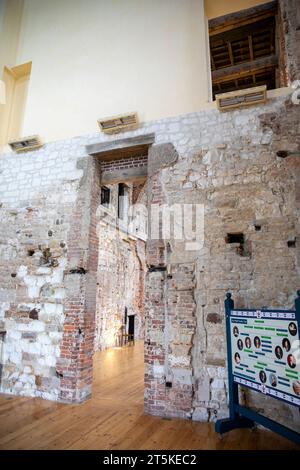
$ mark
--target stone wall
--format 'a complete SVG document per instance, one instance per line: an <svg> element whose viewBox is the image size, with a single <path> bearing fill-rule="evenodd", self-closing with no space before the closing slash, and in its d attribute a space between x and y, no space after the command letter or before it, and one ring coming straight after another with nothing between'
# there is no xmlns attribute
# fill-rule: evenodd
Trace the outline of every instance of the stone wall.
<svg viewBox="0 0 300 470"><path fill-rule="evenodd" d="M272 100L266 106L225 113L209 112L193 117L198 130L199 148L193 152L180 155L177 161L149 176L150 203L174 205L192 203L204 204L204 247L197 251L186 251L181 240L148 240L148 264L156 268L149 272L147 278L146 385L145 405L148 412L165 416L190 417L203 420L213 420L227 415L226 347L224 313L225 292L231 291L238 308L269 307L293 308L300 279L299 208L300 159L300 107L287 100ZM299 430L300 423L298 409L269 400L262 401L246 391L244 398L270 415L283 420ZM243 233L244 243L227 243L230 233ZM279 150L293 151L296 155L283 159L276 156ZM153 145L149 155L149 165L160 153ZM184 129L184 119L177 128L178 134Z"/></svg>
<svg viewBox="0 0 300 470"><path fill-rule="evenodd" d="M0 161L1 171L1 223L0 253L1 258L0 309L0 321L7 332L3 352L2 360L4 364L1 385L1 391L57 399L60 393L60 380L56 368L64 326L64 304L66 293L64 278L64 273L67 268L67 240L73 214L73 205L77 197L78 181L82 174L76 167L76 161L72 157L59 155L57 151L51 152L51 145L48 153L52 156L47 159L47 153L43 151L18 156L12 155L3 156Z"/></svg>
<svg viewBox="0 0 300 470"><path fill-rule="evenodd" d="M282 86L286 85L290 85L295 81L300 79L300 52L299 48L300 34L300 5L298 0L279 0L279 19L278 23L279 27L280 47L280 56L281 62L279 65L281 73L281 80Z"/></svg>
<svg viewBox="0 0 300 470"><path fill-rule="evenodd" d="M178 240L152 240L148 242L148 266L146 294L146 412L158 414L211 420L227 414L225 343L223 303L225 292L231 290L238 306L272 306L291 307L299 281L299 158L295 155L282 160L275 155L278 150L299 152L299 108L288 96L270 99L265 105L221 114L215 109L149 123L125 135L129 137L155 132L155 144L150 151L148 188L149 204L197 203L205 205L205 246L200 251L186 251ZM0 322L6 332L3 354L2 392L75 402L90 397L92 377L92 358L94 349L98 259L97 210L100 199L100 170L96 159L87 155L86 145L117 138L96 134L48 144L34 152L2 155L0 159ZM239 231L245 235L244 247L225 243L226 234ZM295 411L283 406L276 413L295 422Z"/></svg>
<svg viewBox="0 0 300 470"><path fill-rule="evenodd" d="M204 205L204 247L188 251L183 241L161 238L148 240L147 251L145 350L145 409L148 413L200 420L214 420L228 414L227 401L225 330L223 302L227 291L232 291L237 307L274 307L291 308L300 282L299 221L300 199L299 151L300 135L300 106L293 103L290 96L269 99L265 105L224 113L214 109L145 124L135 131L126 133L127 138L155 132L155 145L149 150L148 169L148 205L193 203ZM90 397L92 384L92 361L94 350L96 304L101 305L103 285L97 252L105 247L98 235L101 170L97 158L87 155L86 145L113 140L117 137L97 133L64 141L51 143L38 150L26 153L0 155L0 329L6 330L2 358L1 392L78 403ZM249 404L299 430L299 410L245 391L242 397ZM280 1L282 11L289 28L285 43L289 82L299 77L299 62L295 42L298 29L290 10L292 2ZM123 241L114 245L114 254L130 246L131 271L137 273L138 262L143 265L142 245ZM143 282L130 302L142 311ZM229 233L243 233L244 243L228 243ZM287 159L277 157L277 151L291 152ZM140 188L133 189L133 200L139 201ZM124 290L133 286L123 276ZM101 343L100 332L96 330L97 344ZM145 167L145 157L139 163Z"/></svg>
<svg viewBox="0 0 300 470"><path fill-rule="evenodd" d="M148 271L146 283L146 411L157 414L205 419L214 419L227 413L225 346L223 303L225 291L232 290L238 306L272 306L291 307L299 281L299 160L295 155L283 160L275 156L278 150L299 151L299 106L292 104L290 96L270 99L266 105L227 113L211 110L150 123L127 135L134 136L155 132L155 144L150 152L148 187L149 203L197 202L205 205L205 246L200 252L186 251L179 241L154 240L148 242ZM88 157L85 148L87 144L116 139L99 134L95 134L49 144L34 152L2 155L0 161L1 264L0 311L1 326L7 331L3 354L2 392L35 396L64 401L82 401L91 394L92 358L94 349L98 259L97 210L100 199L100 172L97 158ZM238 231L245 234L245 250L224 241L227 233Z"/></svg>

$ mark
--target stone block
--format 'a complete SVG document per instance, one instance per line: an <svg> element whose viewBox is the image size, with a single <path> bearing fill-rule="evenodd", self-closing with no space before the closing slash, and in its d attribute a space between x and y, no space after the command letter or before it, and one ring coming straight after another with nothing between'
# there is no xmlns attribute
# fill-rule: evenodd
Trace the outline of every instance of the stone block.
<svg viewBox="0 0 300 470"><path fill-rule="evenodd" d="M203 407L196 407L193 412L192 415L192 420L195 421L207 422L209 419L209 412L207 408Z"/></svg>
<svg viewBox="0 0 300 470"><path fill-rule="evenodd" d="M197 392L196 396L197 402L208 402L210 398L210 381L209 377L203 376L205 377L200 377L197 381L196 390Z"/></svg>

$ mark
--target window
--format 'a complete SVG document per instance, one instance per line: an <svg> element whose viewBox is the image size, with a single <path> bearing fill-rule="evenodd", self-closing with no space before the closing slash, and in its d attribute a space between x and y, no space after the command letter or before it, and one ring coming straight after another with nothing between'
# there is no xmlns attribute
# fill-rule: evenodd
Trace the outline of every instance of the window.
<svg viewBox="0 0 300 470"><path fill-rule="evenodd" d="M216 94L224 93L264 85L269 89L274 89L277 85L279 60L278 55L276 23L277 7L276 1L213 19L209 21L210 48L212 83L214 100Z"/></svg>
<svg viewBox="0 0 300 470"><path fill-rule="evenodd" d="M118 186L118 218L126 222L128 214L129 198L129 187L122 183L121 182Z"/></svg>
<svg viewBox="0 0 300 470"><path fill-rule="evenodd" d="M110 189L104 186L102 187L101 188L101 205L108 207L110 203Z"/></svg>
<svg viewBox="0 0 300 470"><path fill-rule="evenodd" d="M228 233L225 239L226 243L230 244L235 243L243 244L244 242L244 234L242 233Z"/></svg>

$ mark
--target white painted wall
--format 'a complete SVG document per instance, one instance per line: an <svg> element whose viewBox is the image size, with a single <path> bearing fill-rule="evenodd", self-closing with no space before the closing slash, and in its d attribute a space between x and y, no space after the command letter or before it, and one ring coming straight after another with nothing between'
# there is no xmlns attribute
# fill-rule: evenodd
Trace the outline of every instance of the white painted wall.
<svg viewBox="0 0 300 470"><path fill-rule="evenodd" d="M23 132L24 136L39 133L46 141L75 136L97 130L97 118L137 110L142 122L199 110L208 101L207 42L203 0L24 0L24 7L17 63L32 61L32 67Z"/></svg>
<svg viewBox="0 0 300 470"><path fill-rule="evenodd" d="M205 12L208 19L210 19L228 14L245 9L251 8L261 4L267 3L272 0L205 0Z"/></svg>

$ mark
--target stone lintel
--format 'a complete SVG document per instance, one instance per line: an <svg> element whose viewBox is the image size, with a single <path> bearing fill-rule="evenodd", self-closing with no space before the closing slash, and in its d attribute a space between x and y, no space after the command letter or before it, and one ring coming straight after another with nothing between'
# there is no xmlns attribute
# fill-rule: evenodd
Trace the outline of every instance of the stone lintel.
<svg viewBox="0 0 300 470"><path fill-rule="evenodd" d="M136 167L110 171L103 171L101 175L101 184L108 185L122 182L135 181L144 181L147 177L147 166L140 167Z"/></svg>
<svg viewBox="0 0 300 470"><path fill-rule="evenodd" d="M116 158L116 153L119 159L120 155L123 158L141 155L147 155L149 146L155 142L155 133L150 133L143 135L123 139L119 139L112 141L102 142L85 146L86 150L89 155L93 155L98 157L102 161L112 160Z"/></svg>

